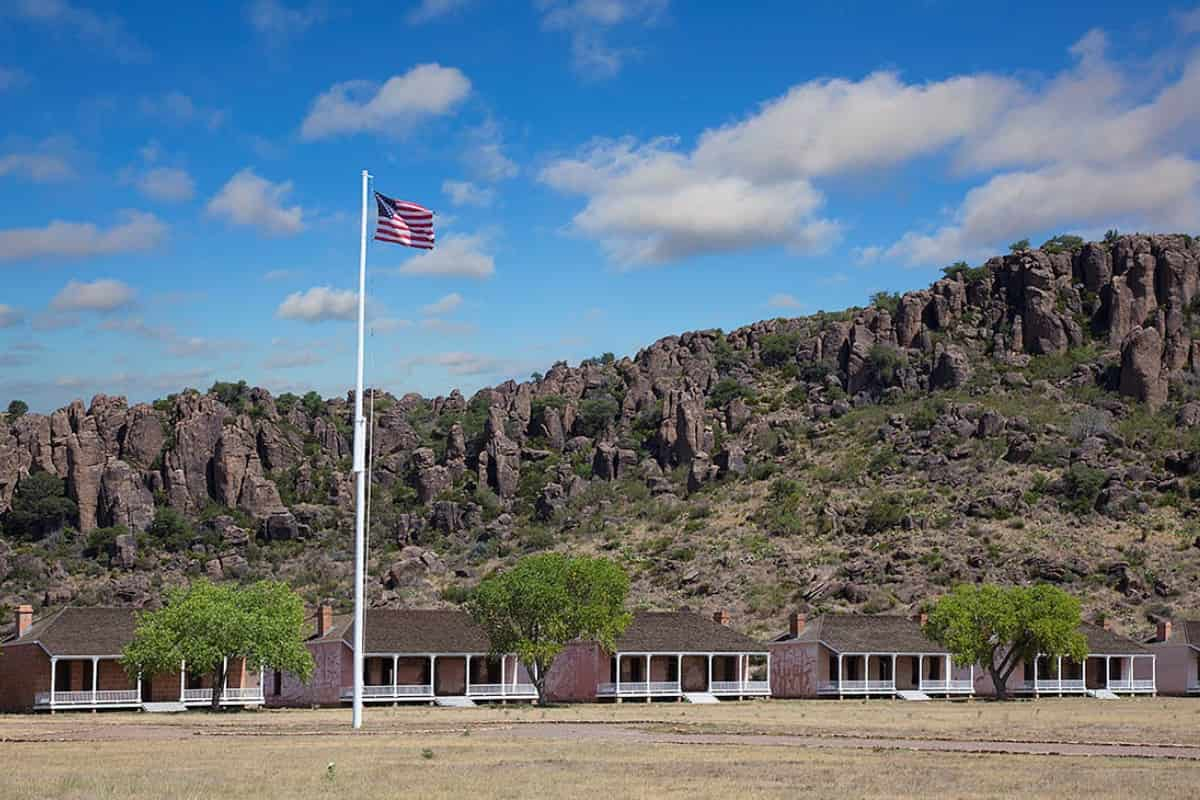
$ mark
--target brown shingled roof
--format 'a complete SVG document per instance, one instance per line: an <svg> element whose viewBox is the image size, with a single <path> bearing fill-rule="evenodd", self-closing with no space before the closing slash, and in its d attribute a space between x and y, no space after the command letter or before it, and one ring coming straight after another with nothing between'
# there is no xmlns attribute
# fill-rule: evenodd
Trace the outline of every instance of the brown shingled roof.
<svg viewBox="0 0 1200 800"><path fill-rule="evenodd" d="M1120 655L1152 652L1141 644L1132 639L1119 635L1100 626L1084 623L1080 629L1087 639L1088 652L1095 654Z"/></svg>
<svg viewBox="0 0 1200 800"><path fill-rule="evenodd" d="M776 642L822 642L835 652L848 653L926 653L943 654L947 652L945 648L925 636L917 622L906 617L889 615L824 614L808 624L798 637L792 638L789 634L776 638Z"/></svg>
<svg viewBox="0 0 1200 800"><path fill-rule="evenodd" d="M487 653L491 647L484 631L466 612L446 609L367 609L365 613L366 653ZM320 641L341 640L353 646L353 617L336 617L331 629Z"/></svg>
<svg viewBox="0 0 1200 800"><path fill-rule="evenodd" d="M620 652L765 652L765 645L711 619L692 612L677 611L673 612L637 612L622 636L617 638L616 649Z"/></svg>
<svg viewBox="0 0 1200 800"><path fill-rule="evenodd" d="M34 622L24 635L10 639L5 645L39 643L51 656L118 656L133 639L137 610L130 608L96 607L87 608L67 607Z"/></svg>

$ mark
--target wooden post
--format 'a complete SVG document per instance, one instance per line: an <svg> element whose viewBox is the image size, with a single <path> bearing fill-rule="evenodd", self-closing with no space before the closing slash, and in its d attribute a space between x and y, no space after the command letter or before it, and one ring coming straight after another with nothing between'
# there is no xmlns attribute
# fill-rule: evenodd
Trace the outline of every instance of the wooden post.
<svg viewBox="0 0 1200 800"><path fill-rule="evenodd" d="M99 658L94 656L92 659L92 689L91 687L93 712L95 712L96 708L98 687L98 670Z"/></svg>
<svg viewBox="0 0 1200 800"><path fill-rule="evenodd" d="M50 705L50 713L53 714L55 706L56 681L57 665L57 657L52 656L50 660L51 673L50 678L50 695L49 699Z"/></svg>

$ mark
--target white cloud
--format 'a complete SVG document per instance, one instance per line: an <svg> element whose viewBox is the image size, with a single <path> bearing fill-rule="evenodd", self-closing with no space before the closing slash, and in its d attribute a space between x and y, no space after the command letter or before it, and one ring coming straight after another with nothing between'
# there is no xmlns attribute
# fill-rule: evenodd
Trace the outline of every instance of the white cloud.
<svg viewBox="0 0 1200 800"><path fill-rule="evenodd" d="M488 206L495 200L495 191L489 188L479 186L471 182L448 180L443 182L442 190L449 198L452 204L456 206L470 205L479 206Z"/></svg>
<svg viewBox="0 0 1200 800"><path fill-rule="evenodd" d="M803 307L802 303L792 295L787 293L777 293L772 295L768 301L769 306L775 308L797 309Z"/></svg>
<svg viewBox="0 0 1200 800"><path fill-rule="evenodd" d="M871 246L862 246L853 248L853 254L856 262L861 265L868 265L877 262L884 253L885 248L873 245Z"/></svg>
<svg viewBox="0 0 1200 800"><path fill-rule="evenodd" d="M5 91L22 87L26 85L30 82L30 78L26 72L18 68L10 68L0 67L0 91Z"/></svg>
<svg viewBox="0 0 1200 800"><path fill-rule="evenodd" d="M735 172L755 181L776 180L786 177L810 177L890 166L940 149L990 125L1019 89L1010 80L988 76L962 76L924 84L905 84L895 73L877 72L857 82L842 79L816 80L796 86L779 98L769 101L746 120L703 133L693 158L702 169Z"/></svg>
<svg viewBox="0 0 1200 800"><path fill-rule="evenodd" d="M134 211L123 212L124 222L107 229L101 229L92 223L82 223L54 220L44 227L0 230L0 261L19 261L37 258L82 258L148 250L158 246L166 239L168 227L152 214Z"/></svg>
<svg viewBox="0 0 1200 800"><path fill-rule="evenodd" d="M324 357L311 350L299 350L297 351L273 354L263 361L263 366L269 369L289 369L301 367L322 365L326 361Z"/></svg>
<svg viewBox="0 0 1200 800"><path fill-rule="evenodd" d="M226 110L204 107L194 102L190 96L178 91L171 91L160 97L142 99L140 105L143 114L177 124L199 124L210 130L217 130L225 121L227 114Z"/></svg>
<svg viewBox="0 0 1200 800"><path fill-rule="evenodd" d="M25 315L22 310L6 304L0 303L0 329L10 328L15 327L23 323L25 319Z"/></svg>
<svg viewBox="0 0 1200 800"><path fill-rule="evenodd" d="M294 36L301 34L325 18L325 10L320 4L312 3L294 8L276 0L255 0L247 6L246 13L250 25L270 42L277 45Z"/></svg>
<svg viewBox="0 0 1200 800"><path fill-rule="evenodd" d="M1200 217L1200 163L1178 156L1168 156L1151 162L1120 165L1069 165L1050 167L1043 170L1000 174L968 192L952 223L930 234L908 233L886 251L888 256L903 259L911 264L944 264L957 259L979 257L998 244L1042 230L1113 226L1126 227L1186 227Z"/></svg>
<svg viewBox="0 0 1200 800"><path fill-rule="evenodd" d="M141 174L136 180L137 186L142 193L153 199L169 202L180 202L189 200L194 196L195 188L194 181L186 170L169 167L155 167Z"/></svg>
<svg viewBox="0 0 1200 800"><path fill-rule="evenodd" d="M458 351L436 353L431 357L414 360L417 363L431 363L446 368L449 373L460 376L492 374L505 370L506 362L489 356Z"/></svg>
<svg viewBox="0 0 1200 800"><path fill-rule="evenodd" d="M17 0L11 6L11 12L26 20L41 24L57 32L71 35L109 51L120 61L131 62L141 62L149 59L149 51L127 30L123 21L114 15L103 15L75 5L67 0Z"/></svg>
<svg viewBox="0 0 1200 800"><path fill-rule="evenodd" d="M570 35L573 66L582 76L600 81L615 76L635 50L613 46L608 41L610 31L620 26L652 26L661 20L669 5L669 0L536 0L543 14L542 26L545 30L566 32Z"/></svg>
<svg viewBox="0 0 1200 800"><path fill-rule="evenodd" d="M357 318L358 296L355 291L334 289L327 286L310 288L309 290L290 294L277 309L276 316L280 318L297 320L312 323L334 320L352 320Z"/></svg>
<svg viewBox="0 0 1200 800"><path fill-rule="evenodd" d="M0 177L8 175L19 175L28 180L38 183L46 183L60 181L74 177L75 173L73 162L79 157L75 145L69 137L61 136L52 136L37 142L20 142L11 147L9 152L0 156Z"/></svg>
<svg viewBox="0 0 1200 800"><path fill-rule="evenodd" d="M483 250L486 245L485 237L479 234L471 235L449 235L437 244L436 249L412 257L394 272L404 275L445 276L452 276L482 279L492 276L495 272L493 256Z"/></svg>
<svg viewBox="0 0 1200 800"><path fill-rule="evenodd" d="M586 195L587 205L572 221L577 232L598 239L615 260L627 266L659 264L702 254L737 251L770 244L785 244L800 252L825 250L841 234L838 223L816 216L824 198L807 179L797 177L755 181L748 177L697 163L693 157L674 149L675 140L661 139L642 144L629 140L595 142L577 158L557 160L542 171L541 180L561 191Z"/></svg>
<svg viewBox="0 0 1200 800"><path fill-rule="evenodd" d="M252 169L246 168L234 175L208 203L207 210L210 215L224 218L234 224L253 226L271 235L290 235L304 230L304 209L300 206L285 206L285 198L293 188L291 182L274 183L255 174Z"/></svg>
<svg viewBox="0 0 1200 800"><path fill-rule="evenodd" d="M472 84L460 70L433 63L416 65L403 75L394 76L380 86L369 81L350 81L336 84L314 101L301 129L302 139L313 140L343 134L371 132L399 135L425 119L447 114L470 94Z"/></svg>
<svg viewBox="0 0 1200 800"><path fill-rule="evenodd" d="M491 118L473 129L468 134L467 148L463 156L463 162L478 180L489 182L495 182L515 177L519 171L518 165L504 153L503 135L499 125Z"/></svg>
<svg viewBox="0 0 1200 800"><path fill-rule="evenodd" d="M372 333L386 334L398 330L410 328L413 324L412 320L396 318L380 318L370 321L369 326Z"/></svg>
<svg viewBox="0 0 1200 800"><path fill-rule="evenodd" d="M1145 157L1158 152L1176 134L1200 122L1200 55L1198 50L1187 61L1177 80L1163 87L1144 103L1131 102L1130 98L1141 97L1135 79L1126 77L1118 66L1107 60L1107 36L1095 29L1070 48L1077 64L1051 80L1041 92L1027 92L994 124L982 129L967 141L957 159L962 167L974 170L1035 166L1071 161L1111 162Z"/></svg>
<svg viewBox="0 0 1200 800"><path fill-rule="evenodd" d="M411 24L422 24L447 15L468 6L471 0L420 0L417 6L406 15L407 21Z"/></svg>
<svg viewBox="0 0 1200 800"><path fill-rule="evenodd" d="M459 307L463 301L461 294L456 292L445 295L434 303L423 306L421 310L422 314L429 316L433 316L450 313Z"/></svg>
<svg viewBox="0 0 1200 800"><path fill-rule="evenodd" d="M69 281L64 288L57 293L50 303L50 308L58 312L82 312L87 311L110 312L131 306L135 300L136 290L121 281L110 279L100 279L92 282Z"/></svg>
<svg viewBox="0 0 1200 800"><path fill-rule="evenodd" d="M15 153L0 156L0 176L19 174L36 183L59 181L72 177L74 172L69 163L61 156L43 153Z"/></svg>

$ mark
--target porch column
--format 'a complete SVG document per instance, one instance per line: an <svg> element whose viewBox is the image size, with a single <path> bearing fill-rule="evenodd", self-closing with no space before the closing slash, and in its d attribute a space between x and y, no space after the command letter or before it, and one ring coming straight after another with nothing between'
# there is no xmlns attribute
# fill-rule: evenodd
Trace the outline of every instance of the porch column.
<svg viewBox="0 0 1200 800"><path fill-rule="evenodd" d="M181 661L180 670L180 701L182 704L185 700L186 695L185 691L186 687L186 661Z"/></svg>
<svg viewBox="0 0 1200 800"><path fill-rule="evenodd" d="M844 658L843 654L839 652L838 657L838 669L837 673L838 689L838 695L841 700L843 696L841 690L843 680L844 670L843 662Z"/></svg>
<svg viewBox="0 0 1200 800"><path fill-rule="evenodd" d="M1039 656L1035 654L1035 657L1033 663L1033 685L1035 698L1040 696L1038 689L1038 668Z"/></svg>
<svg viewBox="0 0 1200 800"><path fill-rule="evenodd" d="M974 696L974 664L971 663L969 673L970 685L970 693Z"/></svg>
<svg viewBox="0 0 1200 800"><path fill-rule="evenodd" d="M923 654L918 654L918 675L917 686L918 690L922 690L924 681L923 658Z"/></svg>
<svg viewBox="0 0 1200 800"><path fill-rule="evenodd" d="M615 702L620 702L620 691L621 669L621 655L618 651L615 656L615 681L614 694Z"/></svg>
<svg viewBox="0 0 1200 800"><path fill-rule="evenodd" d="M682 691L682 654L677 654L677 667L676 671L677 675L677 691Z"/></svg>
<svg viewBox="0 0 1200 800"><path fill-rule="evenodd" d="M266 695L265 688L265 666L260 666L259 677L259 692L265 700Z"/></svg>
<svg viewBox="0 0 1200 800"><path fill-rule="evenodd" d="M92 686L91 690L92 694L92 704L95 705L97 701L98 683L98 671L99 657L92 657L92 664L93 669L92 676Z"/></svg>
<svg viewBox="0 0 1200 800"><path fill-rule="evenodd" d="M1057 674L1057 678L1058 694L1060 698L1062 695L1062 658L1060 655L1057 659L1057 664L1056 668Z"/></svg>
<svg viewBox="0 0 1200 800"><path fill-rule="evenodd" d="M652 656L648 653L646 656L646 672L645 676L646 688L646 702L650 703L652 698L651 693L651 662Z"/></svg>
<svg viewBox="0 0 1200 800"><path fill-rule="evenodd" d="M1134 672L1134 656L1128 656L1128 668L1126 680L1132 696Z"/></svg>
<svg viewBox="0 0 1200 800"><path fill-rule="evenodd" d="M430 682L429 689L431 697L436 695L436 663L437 655L430 655Z"/></svg>
<svg viewBox="0 0 1200 800"><path fill-rule="evenodd" d="M500 660L500 674L501 694L503 697L506 693L506 670L507 654L502 654Z"/></svg>
<svg viewBox="0 0 1200 800"><path fill-rule="evenodd" d="M398 654L393 654L393 698L398 697Z"/></svg>
<svg viewBox="0 0 1200 800"><path fill-rule="evenodd" d="M471 655L467 654L465 657L465 695L470 696L470 675Z"/></svg>
<svg viewBox="0 0 1200 800"><path fill-rule="evenodd" d="M766 655L766 668L768 691L768 697L772 693L771 684L772 675L771 670L771 655L769 650Z"/></svg>
<svg viewBox="0 0 1200 800"><path fill-rule="evenodd" d="M1110 664L1111 656L1105 656L1104 662L1105 664L1105 689L1108 690L1110 689Z"/></svg>
<svg viewBox="0 0 1200 800"><path fill-rule="evenodd" d="M944 656L945 664L945 669L946 693L948 698L950 693L951 683L950 685L951 676L952 660L951 655L947 654Z"/></svg>
<svg viewBox="0 0 1200 800"><path fill-rule="evenodd" d="M55 702L57 662L59 660L53 655L50 660L50 666L51 670L50 679L50 705L51 713L53 713Z"/></svg>
<svg viewBox="0 0 1200 800"><path fill-rule="evenodd" d="M136 688L138 701L141 702L142 698L142 674L140 671L137 676Z"/></svg>
<svg viewBox="0 0 1200 800"><path fill-rule="evenodd" d="M896 687L896 676L897 658L897 654L893 653L891 661L891 682L892 690L895 691Z"/></svg>
<svg viewBox="0 0 1200 800"><path fill-rule="evenodd" d="M1152 696L1156 696L1157 691L1156 674L1157 673L1156 664L1157 654L1151 654L1152 675L1151 676L1151 690Z"/></svg>
<svg viewBox="0 0 1200 800"><path fill-rule="evenodd" d="M706 689L708 692L712 692L713 662L713 654L709 653L707 657L707 684Z"/></svg>
<svg viewBox="0 0 1200 800"><path fill-rule="evenodd" d="M222 700L227 689L228 681L228 657L223 657L223 667Z"/></svg>

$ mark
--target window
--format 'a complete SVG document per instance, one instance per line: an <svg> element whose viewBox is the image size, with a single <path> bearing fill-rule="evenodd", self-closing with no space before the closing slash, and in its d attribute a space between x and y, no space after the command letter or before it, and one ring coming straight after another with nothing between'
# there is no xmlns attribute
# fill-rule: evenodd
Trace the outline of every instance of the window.
<svg viewBox="0 0 1200 800"><path fill-rule="evenodd" d="M273 674L273 693L276 697L282 694L282 672L279 670L275 670Z"/></svg>

